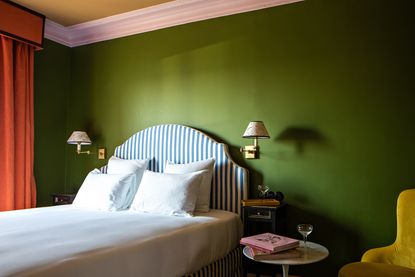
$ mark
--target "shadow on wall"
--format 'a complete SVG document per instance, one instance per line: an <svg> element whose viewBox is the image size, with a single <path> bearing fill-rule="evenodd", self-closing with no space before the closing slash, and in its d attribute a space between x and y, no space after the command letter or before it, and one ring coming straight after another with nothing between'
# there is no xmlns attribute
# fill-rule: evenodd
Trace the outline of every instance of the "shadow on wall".
<svg viewBox="0 0 415 277"><path fill-rule="evenodd" d="M305 148L306 144L320 144L322 145L327 143L326 139L323 136L317 129L307 127L289 126L280 133L275 139L277 142L290 143L294 144L296 149L296 153L300 155L304 153Z"/></svg>
<svg viewBox="0 0 415 277"><path fill-rule="evenodd" d="M356 261L360 260L360 256L354 257L355 253L363 253L361 247L360 239L356 233L334 222L323 215L313 213L295 206L288 203L287 214L287 235L294 238L302 239L302 236L296 231L296 226L301 223L309 223L313 225L313 232L308 236L309 241L315 242L324 245L329 251L329 256L324 260L317 263L307 265L295 266L290 267L290 273L294 275L299 275L303 277L313 277L317 276L328 277L332 277L337 276L338 271L343 265L352 261Z"/></svg>
<svg viewBox="0 0 415 277"><path fill-rule="evenodd" d="M98 151L99 148L104 147L106 146L102 131L92 120L88 120L86 124L85 125L85 130L89 135L92 141L91 149L95 153L95 157L97 155ZM92 161L95 162L90 164L91 167L96 167L100 164L96 162L96 158ZM113 152L109 155L112 156Z"/></svg>

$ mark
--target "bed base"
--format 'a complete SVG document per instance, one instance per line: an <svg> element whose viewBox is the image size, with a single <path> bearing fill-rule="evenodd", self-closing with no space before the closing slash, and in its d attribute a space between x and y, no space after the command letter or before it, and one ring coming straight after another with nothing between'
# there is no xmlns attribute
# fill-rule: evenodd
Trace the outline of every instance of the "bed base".
<svg viewBox="0 0 415 277"><path fill-rule="evenodd" d="M226 255L226 256L213 262L194 273L184 275L183 277L242 277L242 247L237 247Z"/></svg>

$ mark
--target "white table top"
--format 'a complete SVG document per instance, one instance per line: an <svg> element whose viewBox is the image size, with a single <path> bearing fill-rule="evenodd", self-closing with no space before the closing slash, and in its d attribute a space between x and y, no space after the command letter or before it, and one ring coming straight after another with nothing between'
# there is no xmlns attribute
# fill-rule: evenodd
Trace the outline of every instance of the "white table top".
<svg viewBox="0 0 415 277"><path fill-rule="evenodd" d="M307 241L307 248L304 248L304 243L300 240L300 247L295 249L300 252L298 257L285 258L274 260L256 260L254 261L265 263L283 265L297 265L314 263L322 260L326 258L329 254L329 252L327 248L319 244ZM243 254L247 257L253 260L253 259L248 250L247 245L243 250Z"/></svg>

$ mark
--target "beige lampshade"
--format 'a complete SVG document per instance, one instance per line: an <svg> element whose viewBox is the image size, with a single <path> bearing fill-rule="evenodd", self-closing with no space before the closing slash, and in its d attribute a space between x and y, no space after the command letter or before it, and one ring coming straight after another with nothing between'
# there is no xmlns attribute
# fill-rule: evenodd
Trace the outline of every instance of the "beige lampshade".
<svg viewBox="0 0 415 277"><path fill-rule="evenodd" d="M68 144L75 144L86 145L90 145L91 143L91 141L89 137L86 132L80 131L74 131L71 135L67 141Z"/></svg>
<svg viewBox="0 0 415 277"><path fill-rule="evenodd" d="M248 126L243 135L243 138L270 138L269 134L265 127L264 123L261 121L251 121L248 125Z"/></svg>

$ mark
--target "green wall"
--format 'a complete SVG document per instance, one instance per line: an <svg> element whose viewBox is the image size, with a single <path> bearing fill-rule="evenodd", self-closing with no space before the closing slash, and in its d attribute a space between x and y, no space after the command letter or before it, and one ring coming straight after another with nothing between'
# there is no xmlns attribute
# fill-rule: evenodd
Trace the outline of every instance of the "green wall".
<svg viewBox="0 0 415 277"><path fill-rule="evenodd" d="M35 57L35 107L34 111L35 115L35 176L37 187L37 206L42 206L51 205L52 202L51 193L58 193L65 192L65 151L67 111L67 100L70 94L70 73L71 69L70 56L70 48L61 45L45 39L44 50L36 52Z"/></svg>
<svg viewBox="0 0 415 277"><path fill-rule="evenodd" d="M288 233L297 237L295 225L302 222L312 222L316 227L310 239L328 246L331 256L319 264L292 268L293 272L305 276L335 276L341 265L359 259L366 248L392 243L395 235L395 206L398 193L405 188L414 187L415 173L413 167L415 163L414 92L414 21L411 17L414 4L409 1L308 0L300 3L189 24L71 49L71 88L68 100L66 136L76 129L87 129L95 143L91 148L106 146L110 155L115 147L139 130L156 124L175 123L187 125L200 129L229 144L235 160L250 169L252 197L258 184L264 182L273 189L284 192L288 204ZM243 160L237 148L251 142L240 137L250 120L263 120L271 135L271 140L260 140L261 160ZM93 156L77 156L74 147L66 146L67 190L76 190L89 170L102 164Z"/></svg>

